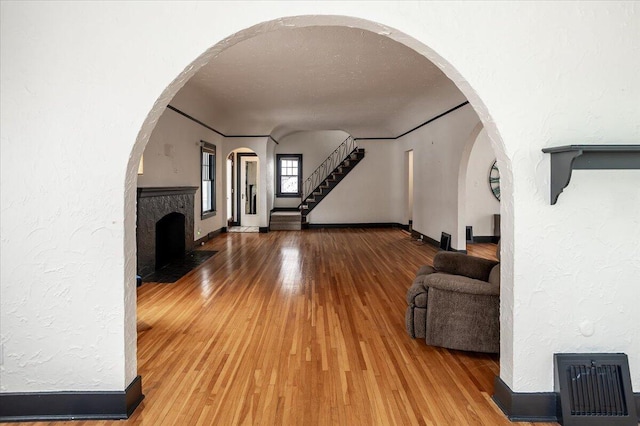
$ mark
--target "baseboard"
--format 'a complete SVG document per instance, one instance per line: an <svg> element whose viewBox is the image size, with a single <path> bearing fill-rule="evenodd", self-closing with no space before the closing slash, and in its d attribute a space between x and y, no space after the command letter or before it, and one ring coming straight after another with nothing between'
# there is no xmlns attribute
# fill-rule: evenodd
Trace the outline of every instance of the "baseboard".
<svg viewBox="0 0 640 426"><path fill-rule="evenodd" d="M309 223L308 225L309 229L334 228L396 228L409 229L404 227L408 225L402 225L398 223L341 223L321 224Z"/></svg>
<svg viewBox="0 0 640 426"><path fill-rule="evenodd" d="M558 412L557 397L555 392L531 393L517 393L512 391L500 378L496 376L494 382L494 392L493 399L496 404L511 421L518 422L557 422L561 413ZM638 420L640 423L640 393L634 393L634 397L638 415Z"/></svg>
<svg viewBox="0 0 640 426"><path fill-rule="evenodd" d="M199 246L212 239L224 232L227 232L226 227L210 232L203 237L195 241L195 246Z"/></svg>
<svg viewBox="0 0 640 426"><path fill-rule="evenodd" d="M271 212L286 211L292 211L297 212L301 210L297 207L274 207L271 211Z"/></svg>
<svg viewBox="0 0 640 426"><path fill-rule="evenodd" d="M423 241L425 243L433 246L439 249L440 249L440 241L438 241L426 235L422 234L418 231L412 230L411 232L412 238ZM455 249L451 248L451 251L460 251ZM462 251L459 252L465 252L466 254L466 250Z"/></svg>
<svg viewBox="0 0 640 426"><path fill-rule="evenodd" d="M0 422L9 422L79 420L120 420L129 418L144 398L141 377L137 376L125 391L103 392L47 392L25 393L0 393Z"/></svg>
<svg viewBox="0 0 640 426"><path fill-rule="evenodd" d="M555 422L558 420L557 415L556 396L555 392L533 393L515 393L502 381L500 377L496 376L494 382L494 391L493 400L504 413L511 421L524 422Z"/></svg>
<svg viewBox="0 0 640 426"><path fill-rule="evenodd" d="M475 236L474 234L473 239L473 243L492 243L497 244L499 241L500 237L496 236Z"/></svg>

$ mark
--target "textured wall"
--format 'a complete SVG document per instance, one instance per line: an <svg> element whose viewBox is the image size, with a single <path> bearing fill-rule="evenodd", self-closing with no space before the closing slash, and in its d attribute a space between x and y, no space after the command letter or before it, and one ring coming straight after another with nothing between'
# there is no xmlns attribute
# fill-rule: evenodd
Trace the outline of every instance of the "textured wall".
<svg viewBox="0 0 640 426"><path fill-rule="evenodd" d="M194 241L227 225L222 211L224 204L223 169L226 159L219 154L223 137L172 110L166 108L152 132L144 153L144 174L137 177L137 187L190 186L199 187L195 195L192 214L194 218L192 232ZM218 152L216 156L216 207L219 214L201 219L201 202L202 198L200 189L201 181L201 140L216 145ZM211 119L211 110L198 94L181 92L171 101L172 105L201 120Z"/></svg>
<svg viewBox="0 0 640 426"><path fill-rule="evenodd" d="M465 249L464 245L458 244L460 234L464 243L464 224L458 224L458 185L460 161L468 139L479 120L472 107L467 105L435 121L404 137L395 145L398 152L395 161L396 168L403 169L404 160L401 154L408 150L414 150L414 194L413 229L439 242L442 231L452 235L452 247L456 249ZM402 184L398 182L395 186L402 188ZM403 205L399 199L399 206Z"/></svg>
<svg viewBox="0 0 640 426"><path fill-rule="evenodd" d="M1 223L0 337L5 351L0 380L1 392L61 390L123 390L136 375L135 290L135 196L138 160L165 106L198 66L244 37L285 25L346 24L383 33L416 49L437 64L464 92L486 128L503 176L503 248L501 308L501 377L517 393L552 390L552 353L572 351L617 351L629 353L634 389L640 388L640 349L638 276L640 253L640 177L634 171L578 171L556 205L549 206L549 160L540 148L575 143L637 144L640 139L640 80L640 24L638 4L617 2L501 2L497 3L403 2L297 2L237 4L75 3L2 2L0 15ZM267 159L264 141L257 155ZM230 36L265 21L270 23ZM307 15L311 18L283 19L293 15Z"/></svg>
<svg viewBox="0 0 640 426"><path fill-rule="evenodd" d="M493 214L500 214L500 203L495 197L491 191L488 182L488 177L490 169L496 157L490 144L486 131L482 130L476 139L470 154L466 177L466 203L465 222L466 226L473 226L473 231L475 236L494 236L494 222Z"/></svg>

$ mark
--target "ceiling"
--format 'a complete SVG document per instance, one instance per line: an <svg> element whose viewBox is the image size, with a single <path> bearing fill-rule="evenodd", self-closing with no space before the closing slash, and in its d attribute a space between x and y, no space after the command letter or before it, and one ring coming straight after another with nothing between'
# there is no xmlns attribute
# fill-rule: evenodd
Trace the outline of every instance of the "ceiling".
<svg viewBox="0 0 640 426"><path fill-rule="evenodd" d="M220 53L198 71L187 84L192 91L196 90L207 98L219 113L206 119L207 123L228 135L265 134L281 137L296 131L309 130L343 130L357 137L391 137L399 135L440 113L467 100L452 82L431 62L408 47L389 38L372 32L353 28L333 26L316 26L312 27L282 29L253 37L238 43Z"/></svg>

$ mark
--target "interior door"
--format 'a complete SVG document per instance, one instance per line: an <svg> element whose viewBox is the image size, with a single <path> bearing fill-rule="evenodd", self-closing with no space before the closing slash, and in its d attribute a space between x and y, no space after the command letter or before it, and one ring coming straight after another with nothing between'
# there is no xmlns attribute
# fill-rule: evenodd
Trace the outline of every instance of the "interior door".
<svg viewBox="0 0 640 426"><path fill-rule="evenodd" d="M258 206L259 200L258 178L259 174L258 161L258 157L254 156L242 156L240 163L240 193L241 219L240 221L242 226L259 226Z"/></svg>

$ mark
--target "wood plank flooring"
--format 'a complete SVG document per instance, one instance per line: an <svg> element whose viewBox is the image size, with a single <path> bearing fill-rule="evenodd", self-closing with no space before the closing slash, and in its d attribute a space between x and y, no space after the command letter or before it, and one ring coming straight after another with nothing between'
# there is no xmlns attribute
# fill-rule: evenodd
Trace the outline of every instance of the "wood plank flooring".
<svg viewBox="0 0 640 426"><path fill-rule="evenodd" d="M140 424L162 425L512 425L491 400L494 376L499 372L498 356L460 352L427 346L423 340L411 340L404 330L405 294L419 266L431 263L436 248L413 241L406 232L390 229L339 229L331 230L282 231L265 234L223 233L201 248L219 253L174 284L147 283L138 289L138 369L146 399L127 422L90 421L70 423L76 425ZM471 253L493 257L494 245L475 245Z"/></svg>

